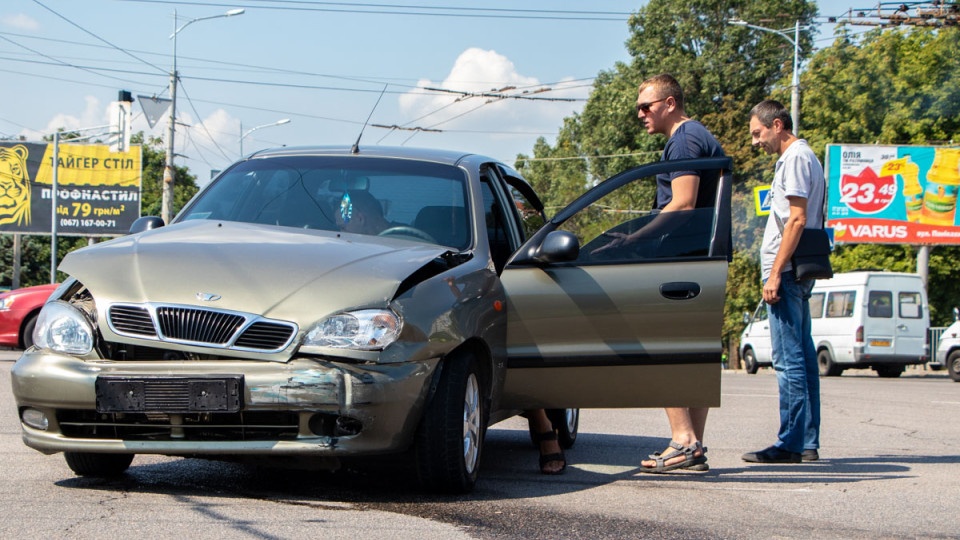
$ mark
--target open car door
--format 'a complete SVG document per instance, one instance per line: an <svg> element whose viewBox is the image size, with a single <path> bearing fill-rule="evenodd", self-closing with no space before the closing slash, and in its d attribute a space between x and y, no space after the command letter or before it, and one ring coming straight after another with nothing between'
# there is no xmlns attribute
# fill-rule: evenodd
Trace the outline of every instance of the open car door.
<svg viewBox="0 0 960 540"><path fill-rule="evenodd" d="M732 161L729 157L656 162L626 171L594 187L553 217L512 255L501 275L507 298L508 327L507 334L508 372L501 400L504 408L718 406L720 402L721 332L728 262L731 255L730 202ZM694 170L701 175L697 209L663 214L644 210L652 207L657 174Z"/></svg>

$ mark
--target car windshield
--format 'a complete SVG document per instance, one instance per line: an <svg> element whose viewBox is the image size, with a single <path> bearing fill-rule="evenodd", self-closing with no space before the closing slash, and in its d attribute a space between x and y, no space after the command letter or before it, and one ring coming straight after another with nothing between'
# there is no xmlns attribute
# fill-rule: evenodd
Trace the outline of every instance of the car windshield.
<svg viewBox="0 0 960 540"><path fill-rule="evenodd" d="M411 160L349 156L288 156L245 161L238 164L219 178L186 209L179 221L202 219L231 221L368 235L390 236L462 249L469 245L470 238L465 200L466 187L464 171L454 166Z"/></svg>

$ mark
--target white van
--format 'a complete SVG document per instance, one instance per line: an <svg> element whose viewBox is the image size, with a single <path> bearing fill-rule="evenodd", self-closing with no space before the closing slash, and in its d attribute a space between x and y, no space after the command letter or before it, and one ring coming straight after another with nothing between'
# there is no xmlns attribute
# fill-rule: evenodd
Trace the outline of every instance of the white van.
<svg viewBox="0 0 960 540"><path fill-rule="evenodd" d="M820 376L835 376L850 368L872 368L882 377L899 377L906 365L926 363L928 356L927 330L929 326L929 312L923 280L916 274L870 271L838 273L832 279L816 281L810 301L811 331L818 354ZM740 351L746 370L754 374L759 367L772 365L769 323L765 303L761 301L752 317L745 313L747 325L741 336Z"/></svg>

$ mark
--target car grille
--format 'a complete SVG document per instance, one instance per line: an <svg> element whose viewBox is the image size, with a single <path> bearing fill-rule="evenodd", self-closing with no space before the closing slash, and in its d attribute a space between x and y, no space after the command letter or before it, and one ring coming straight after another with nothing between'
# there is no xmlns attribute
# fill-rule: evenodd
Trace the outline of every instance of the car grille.
<svg viewBox="0 0 960 540"><path fill-rule="evenodd" d="M251 411L232 413L194 413L178 415L159 413L101 413L83 410L61 410L56 413L62 435L69 438L157 441L184 440L189 441L251 441L292 440L297 438L299 427L298 414L289 412Z"/></svg>
<svg viewBox="0 0 960 540"><path fill-rule="evenodd" d="M296 334L297 326L290 322L267 320L254 315L227 311L181 306L147 304L141 305L115 304L108 307L108 319L111 330L120 335L167 342L173 342L229 349L274 352L284 349Z"/></svg>

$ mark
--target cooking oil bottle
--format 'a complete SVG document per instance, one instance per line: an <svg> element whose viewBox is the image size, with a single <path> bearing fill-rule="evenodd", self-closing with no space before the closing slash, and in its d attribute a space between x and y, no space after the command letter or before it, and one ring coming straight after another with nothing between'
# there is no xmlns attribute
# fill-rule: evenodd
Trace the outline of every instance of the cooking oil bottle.
<svg viewBox="0 0 960 540"><path fill-rule="evenodd" d="M905 156L905 157L886 162L881 169L880 177L894 174L899 175L903 183L903 194L905 202L907 220L910 222L919 223L921 218L923 203L923 189L919 182L919 169L917 165L910 160L910 155Z"/></svg>
<svg viewBox="0 0 960 540"><path fill-rule="evenodd" d="M921 219L921 223L945 226L954 226L958 190L960 183L960 148L938 148L935 152L933 164L927 174Z"/></svg>

